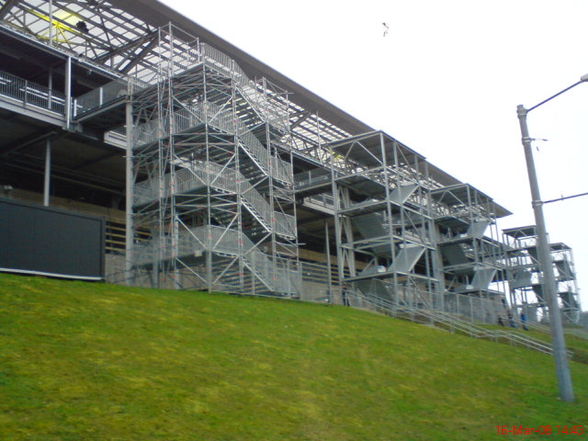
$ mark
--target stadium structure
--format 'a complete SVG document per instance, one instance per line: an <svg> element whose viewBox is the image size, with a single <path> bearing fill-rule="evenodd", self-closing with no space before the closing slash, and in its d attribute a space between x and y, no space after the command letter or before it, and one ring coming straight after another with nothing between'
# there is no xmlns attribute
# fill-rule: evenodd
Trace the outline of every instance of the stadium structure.
<svg viewBox="0 0 588 441"><path fill-rule="evenodd" d="M496 221L511 213L489 196L428 162L425 157L386 133L369 126L156 0L0 0L0 185L4 199L26 201L104 217L106 228L106 281L160 287L278 296L335 303L348 303L351 294L377 297L396 304L465 315L494 324L500 316L526 314L530 322L546 316L532 226L500 232ZM563 244L552 244L562 309L568 321L577 322L580 309L570 248Z"/></svg>

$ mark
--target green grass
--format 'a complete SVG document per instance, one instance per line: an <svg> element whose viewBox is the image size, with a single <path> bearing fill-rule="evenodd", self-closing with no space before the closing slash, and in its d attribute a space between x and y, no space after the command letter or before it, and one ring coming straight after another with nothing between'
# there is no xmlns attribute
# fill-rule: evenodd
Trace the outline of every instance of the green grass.
<svg viewBox="0 0 588 441"><path fill-rule="evenodd" d="M581 363L588 364L588 339L582 337L583 333L575 328L565 330L566 348L573 352L572 359ZM486 328L511 332L526 336L549 343L553 341L550 333L540 331L534 329L524 330L520 328L503 327L496 325L485 325Z"/></svg>
<svg viewBox="0 0 588 441"><path fill-rule="evenodd" d="M453 441L587 439L577 435L497 435L495 426L585 425L588 430L588 365L571 363L578 402L565 404L558 400L552 358L528 350L467 338L435 329L347 308L276 300L173 291L146 290L116 286L7 275L0 275L0 440L193 441L343 441L350 440Z"/></svg>

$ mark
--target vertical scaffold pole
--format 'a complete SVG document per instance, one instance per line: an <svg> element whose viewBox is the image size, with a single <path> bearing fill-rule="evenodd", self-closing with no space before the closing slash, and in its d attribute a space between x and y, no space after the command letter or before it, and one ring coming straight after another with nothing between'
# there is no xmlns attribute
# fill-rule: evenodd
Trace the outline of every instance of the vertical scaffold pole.
<svg viewBox="0 0 588 441"><path fill-rule="evenodd" d="M66 129L69 130L71 124L72 104L71 94L72 76L72 60L70 56L68 56L67 59L65 71L65 120Z"/></svg>
<svg viewBox="0 0 588 441"><path fill-rule="evenodd" d="M133 128L132 105L130 85L129 84L128 99L126 106L126 134L127 138L126 147L126 218L125 241L125 279L127 284L132 284L133 253L134 243L133 205L134 195L133 157L133 138L132 134Z"/></svg>

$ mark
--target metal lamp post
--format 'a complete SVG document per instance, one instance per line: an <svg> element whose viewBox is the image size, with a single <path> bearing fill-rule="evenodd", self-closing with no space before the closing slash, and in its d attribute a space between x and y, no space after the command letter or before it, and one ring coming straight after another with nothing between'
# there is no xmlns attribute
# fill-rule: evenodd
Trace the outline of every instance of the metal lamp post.
<svg viewBox="0 0 588 441"><path fill-rule="evenodd" d="M527 110L523 105L519 105L517 109L526 161L535 220L538 244L538 258L543 277L543 293L549 303L550 324L553 342L553 353L555 361L560 397L564 401L574 401L574 393L568 361L563 328L556 287L543 211L543 202L541 198L531 145L532 139L529 135L527 124L527 114L531 111L580 84L588 81L588 74L581 77L579 81Z"/></svg>

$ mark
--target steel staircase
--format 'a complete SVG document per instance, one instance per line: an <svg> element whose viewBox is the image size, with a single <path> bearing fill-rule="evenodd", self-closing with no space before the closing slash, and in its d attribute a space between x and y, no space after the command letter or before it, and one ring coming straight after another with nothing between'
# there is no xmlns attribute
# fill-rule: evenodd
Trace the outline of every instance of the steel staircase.
<svg viewBox="0 0 588 441"><path fill-rule="evenodd" d="M283 109L271 103L263 93L259 92L254 82L250 80L241 67L225 54L211 46L204 43L200 45L204 60L211 67L234 80L238 89L242 96L256 112L262 120L268 121L271 125L283 131L287 130L288 123L289 119L287 109Z"/></svg>
<svg viewBox="0 0 588 441"><path fill-rule="evenodd" d="M234 120L220 105L209 102L188 107L175 111L171 129L169 120L165 119L161 128L156 120L138 125L134 130L134 147L139 147L156 141L171 134L177 135L206 122L214 128L227 134L236 136L239 144L251 160L268 175L284 183L291 185L293 181L292 171L289 164L277 156L271 155L267 149L251 131L239 120Z"/></svg>
<svg viewBox="0 0 588 441"><path fill-rule="evenodd" d="M180 258L193 256L204 251L210 251L219 256L230 257L242 257L244 264L267 289L267 291L286 294L299 294L301 287L301 275L295 268L291 269L287 259L279 259L274 263L269 256L262 252L246 235L235 230L210 225L190 228L183 228L178 235L176 257ZM136 261L138 265L149 265L154 259L154 254L157 250L166 254L158 257L162 260L169 260L173 258L174 249L171 245L171 238L168 238L169 243L162 247L160 243L148 242L136 246L135 251L137 257ZM227 280L238 276L232 273L227 275Z"/></svg>
<svg viewBox="0 0 588 441"><path fill-rule="evenodd" d="M188 168L180 168L175 173L176 180L175 185L175 195L193 193L198 189L208 186L225 193L241 194L243 204L254 217L270 233L275 227L275 233L289 239L294 239L296 235L296 225L294 216L272 210L268 202L238 171L210 162L193 161ZM161 190L157 181L148 180L136 184L135 191L134 206L141 206L162 198L170 197L171 186L170 175L166 174L164 178L164 184Z"/></svg>

